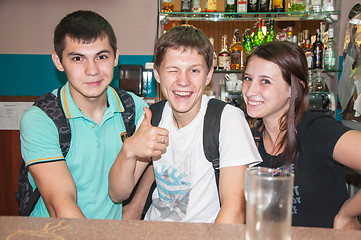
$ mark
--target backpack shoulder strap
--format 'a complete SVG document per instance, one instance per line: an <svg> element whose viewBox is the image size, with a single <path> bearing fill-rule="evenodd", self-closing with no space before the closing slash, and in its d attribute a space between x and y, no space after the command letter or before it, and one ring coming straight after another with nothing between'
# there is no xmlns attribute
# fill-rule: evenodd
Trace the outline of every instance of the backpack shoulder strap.
<svg viewBox="0 0 361 240"><path fill-rule="evenodd" d="M207 108L204 121L203 132L203 147L205 155L208 161L212 162L214 168L219 170L219 155L220 157L219 148L219 137L221 121L222 112L227 103L220 100L214 99L210 99Z"/></svg>
<svg viewBox="0 0 361 240"><path fill-rule="evenodd" d="M59 142L61 150L65 159L70 147L71 135L71 130L70 126L69 121L66 117L62 107L61 100L61 87L58 90L58 97L51 93L50 92L45 94L40 97L35 101L34 106L38 107L47 114L47 115L55 124L58 130L59 136Z"/></svg>
<svg viewBox="0 0 361 240"><path fill-rule="evenodd" d="M65 116L64 112L62 108L60 91L61 89L60 87L58 90L58 96L56 96L50 92L43 95L36 100L33 105L39 107L54 122L58 130L59 136L59 142L60 146L64 159L69 151L71 138L71 130L70 126L69 121ZM40 193L38 189L33 190L28 180L28 171L23 161L20 170L18 189L16 195L19 205L19 216L29 216L33 210L37 202L40 197Z"/></svg>
<svg viewBox="0 0 361 240"><path fill-rule="evenodd" d="M124 111L122 112L122 116L125 127L126 128L127 136L128 137L132 136L134 134L136 126L135 125L135 104L134 100L130 94L126 91L122 89L118 88L114 88L114 89L117 93L121 101L124 108Z"/></svg>
<svg viewBox="0 0 361 240"><path fill-rule="evenodd" d="M165 100L163 100L158 102L154 104L153 104L149 107L152 113L151 125L154 126L158 126L162 117L162 113L166 102L168 102Z"/></svg>
<svg viewBox="0 0 361 240"><path fill-rule="evenodd" d="M220 176L219 161L220 154L219 149L219 139L221 120L223 110L227 103L217 99L210 99L207 108L204 120L203 133L203 147L205 155L208 161L212 163L214 170L217 189L219 194L219 180ZM221 202L219 198L220 205Z"/></svg>

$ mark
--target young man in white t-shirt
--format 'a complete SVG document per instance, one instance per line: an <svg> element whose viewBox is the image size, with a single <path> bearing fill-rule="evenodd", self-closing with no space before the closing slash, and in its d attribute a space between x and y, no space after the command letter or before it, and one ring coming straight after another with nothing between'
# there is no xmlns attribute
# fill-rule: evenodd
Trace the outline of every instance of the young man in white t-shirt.
<svg viewBox="0 0 361 240"><path fill-rule="evenodd" d="M167 101L163 110L162 117L158 127L152 127L150 123L152 115L149 109L145 109L145 118L134 135L125 141L120 154L111 169L109 177L109 194L113 201L119 201L127 199L148 163L144 158L152 158L153 165L145 173L135 196L129 206L128 212L123 212L123 218L136 218L132 213L139 217L151 184L155 178L157 185L152 195L152 203L145 216L145 220L197 222L244 223L245 208L244 191L244 172L248 165L260 162L261 158L255 145L251 132L241 109L227 104L222 113L219 137L220 167L219 192L215 178L215 173L211 162L206 159L203 149L203 124L209 98L203 94L205 87L211 82L213 71L213 47L203 32L189 25L183 25L172 29L160 37L155 47L154 56L154 74Z"/></svg>

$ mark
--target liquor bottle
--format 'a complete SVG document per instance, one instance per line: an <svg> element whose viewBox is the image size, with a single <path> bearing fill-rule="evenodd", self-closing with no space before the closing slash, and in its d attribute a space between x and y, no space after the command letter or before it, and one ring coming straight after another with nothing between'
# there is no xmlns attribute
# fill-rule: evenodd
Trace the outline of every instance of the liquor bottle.
<svg viewBox="0 0 361 240"><path fill-rule="evenodd" d="M298 40L297 44L304 49L305 47L304 39L303 34L301 31L299 34L298 32Z"/></svg>
<svg viewBox="0 0 361 240"><path fill-rule="evenodd" d="M248 12L258 12L259 8L258 9L259 1L260 0L248 0L247 11Z"/></svg>
<svg viewBox="0 0 361 240"><path fill-rule="evenodd" d="M191 12L191 0L181 0L181 12Z"/></svg>
<svg viewBox="0 0 361 240"><path fill-rule="evenodd" d="M268 0L259 0L259 12L269 12L269 5L270 1Z"/></svg>
<svg viewBox="0 0 361 240"><path fill-rule="evenodd" d="M272 11L275 12L285 12L285 0L273 0L272 3Z"/></svg>
<svg viewBox="0 0 361 240"><path fill-rule="evenodd" d="M292 27L287 27L287 41L292 42L293 42L293 31L292 33L293 29Z"/></svg>
<svg viewBox="0 0 361 240"><path fill-rule="evenodd" d="M305 10L306 4L305 0L290 0L291 4L290 11L295 12L304 12Z"/></svg>
<svg viewBox="0 0 361 240"><path fill-rule="evenodd" d="M162 12L173 12L173 0L163 0L162 8Z"/></svg>
<svg viewBox="0 0 361 240"><path fill-rule="evenodd" d="M322 0L311 0L311 10L314 12L320 12L321 10L322 4Z"/></svg>
<svg viewBox="0 0 361 240"><path fill-rule="evenodd" d="M267 33L265 42L271 42L276 40L276 34L274 28L274 19L270 19L269 24L269 28L268 33Z"/></svg>
<svg viewBox="0 0 361 240"><path fill-rule="evenodd" d="M241 44L241 39L240 34L238 29L236 29L234 33L235 37L235 43L231 46L230 50L231 60L231 70L236 70L243 69L244 67L245 53L245 49L242 43Z"/></svg>
<svg viewBox="0 0 361 240"><path fill-rule="evenodd" d="M245 54L247 57L252 50L252 46L251 37L251 33L250 29L246 29L244 37L244 44L245 50Z"/></svg>
<svg viewBox="0 0 361 240"><path fill-rule="evenodd" d="M216 56L215 49L213 52L213 66L214 70L216 70L218 65L217 62L218 64L217 58L217 54ZM212 45L213 49L214 49L214 38L212 37L209 38L209 39Z"/></svg>
<svg viewBox="0 0 361 240"><path fill-rule="evenodd" d="M237 12L241 13L243 12L247 12L247 0L238 0L237 3Z"/></svg>
<svg viewBox="0 0 361 240"><path fill-rule="evenodd" d="M312 66L313 69L322 69L323 59L323 44L321 40L320 39L320 30L318 29L316 29L316 40L313 44L312 50L313 48Z"/></svg>
<svg viewBox="0 0 361 240"><path fill-rule="evenodd" d="M264 38L265 38L263 33L262 30L262 20L260 17L257 21L256 31L253 38L253 47L256 47L262 45L264 42Z"/></svg>
<svg viewBox="0 0 361 240"><path fill-rule="evenodd" d="M323 0L323 4L322 11L334 11L334 0Z"/></svg>
<svg viewBox="0 0 361 240"><path fill-rule="evenodd" d="M328 40L325 45L324 52L324 69L327 70L335 70L336 68L336 43L333 38L333 28L329 28L328 31Z"/></svg>
<svg viewBox="0 0 361 240"><path fill-rule="evenodd" d="M192 0L192 12L201 12L201 0Z"/></svg>
<svg viewBox="0 0 361 240"><path fill-rule="evenodd" d="M215 0L208 0L207 3L207 10L205 11L210 12L216 12L217 10L217 1Z"/></svg>
<svg viewBox="0 0 361 240"><path fill-rule="evenodd" d="M237 7L236 0L225 0L225 12L237 12Z"/></svg>
<svg viewBox="0 0 361 240"><path fill-rule="evenodd" d="M305 30L303 31L304 43L304 49L307 61L307 63L308 69L312 69L313 53L310 42L310 37L309 30Z"/></svg>
<svg viewBox="0 0 361 240"><path fill-rule="evenodd" d="M230 70L230 62L231 58L227 47L227 35L223 35L222 38L221 50L219 54L218 55L218 69L221 70Z"/></svg>

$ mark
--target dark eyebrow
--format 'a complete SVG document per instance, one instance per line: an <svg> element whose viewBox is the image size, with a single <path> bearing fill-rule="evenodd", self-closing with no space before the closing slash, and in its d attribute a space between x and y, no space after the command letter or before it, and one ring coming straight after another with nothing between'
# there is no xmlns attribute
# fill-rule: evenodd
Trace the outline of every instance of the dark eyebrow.
<svg viewBox="0 0 361 240"><path fill-rule="evenodd" d="M71 52L67 55L70 56L79 56L83 57L86 55L79 53L75 52ZM108 50L101 50L103 51L98 51L100 52L96 53L97 56L102 54L107 53L111 54L112 53Z"/></svg>

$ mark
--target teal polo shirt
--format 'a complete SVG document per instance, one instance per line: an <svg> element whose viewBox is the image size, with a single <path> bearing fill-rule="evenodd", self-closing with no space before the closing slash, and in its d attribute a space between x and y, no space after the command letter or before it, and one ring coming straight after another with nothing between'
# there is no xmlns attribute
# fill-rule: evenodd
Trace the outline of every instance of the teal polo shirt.
<svg viewBox="0 0 361 240"><path fill-rule="evenodd" d="M91 119L83 114L81 110L75 104L71 96L68 83L61 89L62 99L62 106L65 114L69 121L72 135L70 148L66 158L66 162L75 182L77 191L78 205L84 214L86 218L109 219L121 219L122 213L122 203L113 203L108 194L108 173L122 146L121 134L126 132L121 113L124 109L119 97L113 88L109 87L107 89L108 105L106 109L101 122L99 125ZM42 110L34 106L23 114L20 125L21 141L21 149L23 158L27 166L49 162L63 160L64 158L60 148L58 131L54 123ZM49 217L49 214L41 197L30 216L43 217ZM136 111L135 118L136 125L143 112L143 107L148 105L140 98L132 93L130 93L134 99ZM33 178L29 172L29 179L34 189L36 188ZM57 89L52 92L57 96Z"/></svg>

